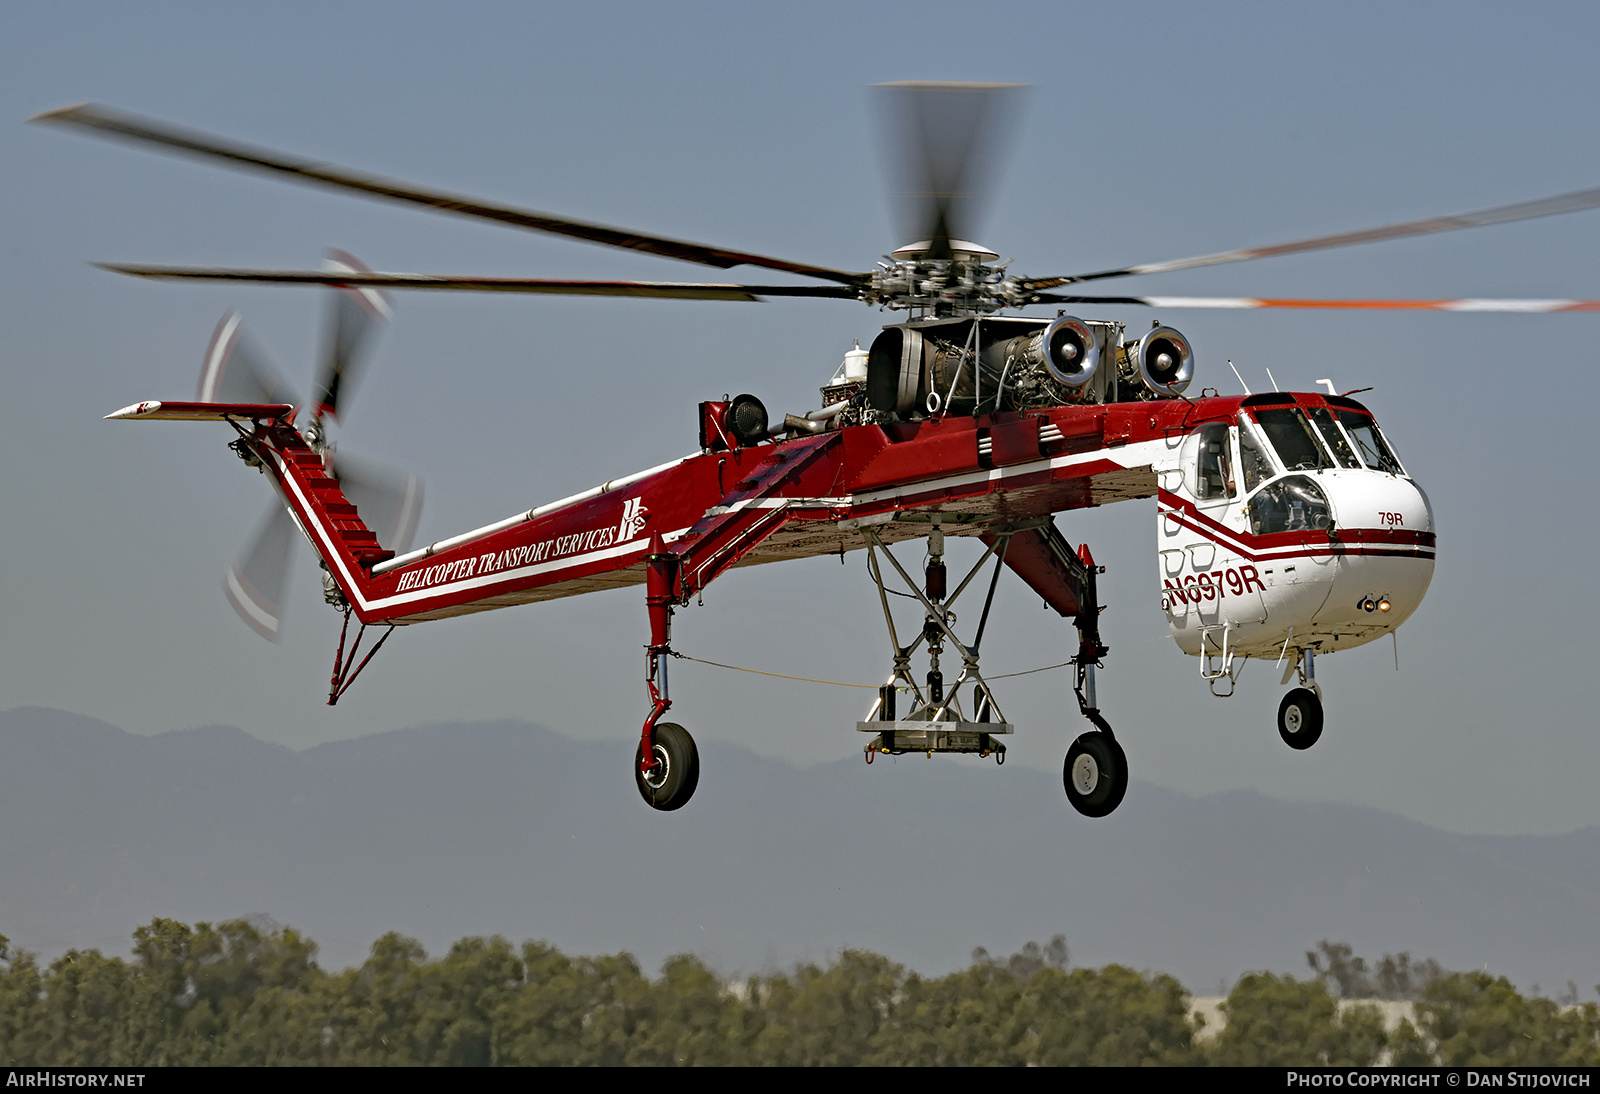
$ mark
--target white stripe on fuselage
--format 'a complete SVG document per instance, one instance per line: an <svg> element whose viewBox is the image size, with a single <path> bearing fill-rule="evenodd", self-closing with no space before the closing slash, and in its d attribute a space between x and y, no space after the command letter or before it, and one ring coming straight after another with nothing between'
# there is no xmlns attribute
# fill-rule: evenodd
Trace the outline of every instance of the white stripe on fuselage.
<svg viewBox="0 0 1600 1094"><path fill-rule="evenodd" d="M362 610L382 610L425 601L470 590L483 589L622 556L648 547L648 538L641 537L619 545L557 560L459 580L425 589L370 599L361 592L366 576L355 577L321 520L313 522L317 538L326 549L318 552L345 577L345 583L356 592L356 599ZM767 508L815 506L846 509L929 491L1000 482L1009 477L1017 477L1109 459L1109 450L1102 450L1038 460L1000 468L963 473L860 494L806 498L783 497L741 500L728 508L730 512L746 507ZM284 455L273 452L283 478L308 513L317 513L287 469ZM1151 461L1137 459L1137 450L1154 442L1140 442L1119 448L1119 454L1136 453L1134 461L1112 460L1126 470ZM687 527L663 535L664 542L674 542L690 531Z"/></svg>

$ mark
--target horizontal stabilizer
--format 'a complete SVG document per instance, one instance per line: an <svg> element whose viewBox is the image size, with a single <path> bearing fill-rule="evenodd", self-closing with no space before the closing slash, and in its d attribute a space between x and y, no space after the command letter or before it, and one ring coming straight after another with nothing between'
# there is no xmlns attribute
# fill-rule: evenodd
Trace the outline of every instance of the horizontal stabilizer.
<svg viewBox="0 0 1600 1094"><path fill-rule="evenodd" d="M254 420L270 420L290 417L295 408L289 404L221 403L147 401L131 405L106 416L106 420L121 419L199 421L218 421L231 419Z"/></svg>

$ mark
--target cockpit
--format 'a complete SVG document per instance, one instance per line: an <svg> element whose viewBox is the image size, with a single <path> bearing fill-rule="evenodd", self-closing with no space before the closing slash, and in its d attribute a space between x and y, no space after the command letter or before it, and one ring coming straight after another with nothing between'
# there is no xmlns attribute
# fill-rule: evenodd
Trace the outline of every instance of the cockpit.
<svg viewBox="0 0 1600 1094"><path fill-rule="evenodd" d="M1316 480L1323 471L1370 471L1404 478L1406 473L1369 411L1354 400L1335 396L1321 400L1328 405L1301 405L1293 396L1272 394L1249 397L1242 403L1234 423L1218 422L1204 425L1194 433L1197 443L1191 466L1192 486L1196 499L1202 503L1246 496L1249 528L1255 534L1333 530L1335 514L1325 489Z"/></svg>
<svg viewBox="0 0 1600 1094"><path fill-rule="evenodd" d="M1160 571L1172 635L1186 653L1211 657L1203 671L1213 680L1230 655L1281 659L1293 648L1324 653L1365 643L1390 632L1419 606L1432 575L1436 550L1433 516L1427 497L1402 466L1368 409L1351 399L1330 394L1275 392L1195 401L1179 449L1166 442L1175 462L1160 465Z"/></svg>

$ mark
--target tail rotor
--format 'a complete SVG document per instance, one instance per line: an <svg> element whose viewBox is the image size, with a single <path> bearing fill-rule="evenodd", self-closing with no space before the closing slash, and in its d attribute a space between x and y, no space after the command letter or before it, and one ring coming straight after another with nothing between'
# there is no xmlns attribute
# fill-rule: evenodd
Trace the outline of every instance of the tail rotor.
<svg viewBox="0 0 1600 1094"><path fill-rule="evenodd" d="M380 544L398 554L410 549L420 515L423 496L421 477L375 461L360 459L341 452L334 461L332 470L346 496L356 507L364 522L378 537Z"/></svg>
<svg viewBox="0 0 1600 1094"><path fill-rule="evenodd" d="M276 642L290 567L290 551L298 530L287 509L279 502L268 507L251 538L224 575L223 590L229 603L244 622L268 641Z"/></svg>
<svg viewBox="0 0 1600 1094"><path fill-rule="evenodd" d="M326 321L327 341L313 393L312 413L318 422L325 415L337 421L340 397L348 399L357 381L375 330L391 317L392 311L387 294L371 288L340 286L329 296ZM370 275L374 272L358 259L344 251L329 249L324 265L328 271Z"/></svg>
<svg viewBox="0 0 1600 1094"><path fill-rule="evenodd" d="M196 401L208 403L273 403L299 405L299 399L247 333L237 312L229 311L219 322L208 345L197 386Z"/></svg>
<svg viewBox="0 0 1600 1094"><path fill-rule="evenodd" d="M420 514L423 487L420 477L368 460L338 453L326 437L324 417L338 422L342 399L346 407L372 346L375 331L392 314L386 295L368 288L336 286L328 304L324 353L319 363L304 433L363 520L385 548L400 553L410 548ZM224 595L244 622L270 642L278 638L291 565L291 547L300 529L280 498L268 510L223 578ZM220 320L205 354L196 395L200 402L281 403L305 406L247 334L238 314L231 311ZM346 252L330 250L326 266L332 272L371 273L365 265Z"/></svg>

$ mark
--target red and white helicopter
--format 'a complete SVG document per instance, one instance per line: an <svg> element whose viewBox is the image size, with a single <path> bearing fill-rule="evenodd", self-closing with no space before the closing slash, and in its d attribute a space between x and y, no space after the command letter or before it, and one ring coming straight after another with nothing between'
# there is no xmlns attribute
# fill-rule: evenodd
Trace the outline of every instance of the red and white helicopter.
<svg viewBox="0 0 1600 1094"><path fill-rule="evenodd" d="M672 615L728 567L865 550L890 635L893 666L859 729L871 735L864 753L974 753L1003 761L1011 726L980 666L980 647L1001 570L1008 568L1077 629L1075 694L1091 729L1072 742L1064 763L1065 794L1081 814L1104 817L1120 804L1128 782L1127 758L1097 704L1094 675L1108 651L1099 634L1095 559L1056 529L1053 514L1122 500L1156 497L1158 573L1172 636L1218 695L1228 695L1246 659L1271 659L1298 681L1279 706L1278 731L1291 748L1310 748L1324 727L1315 657L1388 636L1419 606L1432 576L1436 546L1432 510L1363 403L1333 391L1188 396L1195 360L1187 338L1167 325L1130 333L1122 322L1078 319L1064 308L1081 304L1203 308L1320 307L1522 312L1600 310L1600 302L1567 300L1372 301L1084 296L1062 291L1083 282L1220 264L1596 208L1600 189L1369 230L1078 275L1031 278L1010 274L995 252L958 237L983 118L1005 94L1000 85L893 85L910 123L924 240L898 249L868 273L834 270L606 227L346 171L86 104L33 119L314 184L720 268L747 265L808 278L811 284L607 282L377 273L338 253L322 272L113 265L114 272L163 279L326 285L338 289L333 338L309 411L241 346L237 317L225 317L208 352L196 400L138 402L109 418L225 421L237 435L229 447L274 485L276 515L230 573L226 591L247 623L272 636L283 567L296 527L323 561L325 597L345 614L328 702L335 702L396 626L624 586L644 586L650 625L646 679L651 704L634 762L639 790L654 809L677 810L693 796L700 774L696 745L685 728L666 721ZM754 395L700 403L696 452L418 549L406 550L420 497L413 479L356 470L329 445L323 423L353 379L363 335L395 288L745 301L784 296L844 298L907 313L846 359L822 390L822 407L775 425ZM985 599L970 637L957 636L952 606L991 562ZM988 550L958 581L946 574L945 540L976 536ZM914 627L898 631L888 601L897 576L917 606ZM891 548L924 539L926 555L915 574ZM366 627L388 628L359 664L355 661ZM1053 319L1001 314L1037 305L1060 307ZM361 627L347 656L344 645L351 615Z"/></svg>

